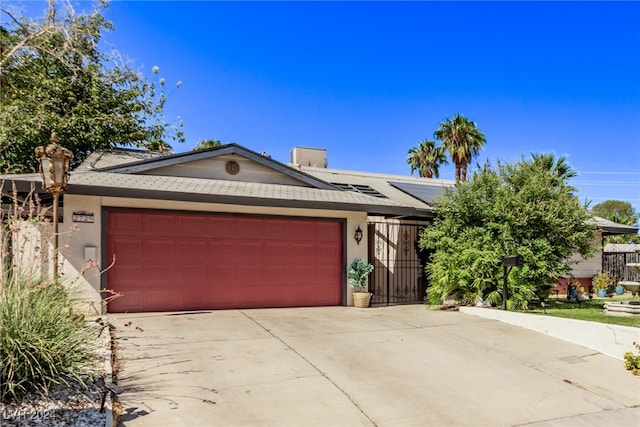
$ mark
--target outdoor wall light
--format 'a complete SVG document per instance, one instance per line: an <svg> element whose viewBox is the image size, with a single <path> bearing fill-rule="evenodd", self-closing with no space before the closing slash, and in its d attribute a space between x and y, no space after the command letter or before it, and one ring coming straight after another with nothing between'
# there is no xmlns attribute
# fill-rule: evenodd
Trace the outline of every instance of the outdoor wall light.
<svg viewBox="0 0 640 427"><path fill-rule="evenodd" d="M53 275L54 281L58 276L58 254L59 250L58 237L58 215L59 195L68 188L68 184L70 173L70 162L73 157L72 152L56 144L58 140L56 134L52 132L50 142L50 144L45 147L40 146L35 149L35 153L40 165L40 172L42 177L43 187L45 191L52 193L53 197L54 254L53 255Z"/></svg>
<svg viewBox="0 0 640 427"><path fill-rule="evenodd" d="M361 226L358 226L355 232L354 237L358 245L360 245L359 244L363 237L363 232L360 227Z"/></svg>

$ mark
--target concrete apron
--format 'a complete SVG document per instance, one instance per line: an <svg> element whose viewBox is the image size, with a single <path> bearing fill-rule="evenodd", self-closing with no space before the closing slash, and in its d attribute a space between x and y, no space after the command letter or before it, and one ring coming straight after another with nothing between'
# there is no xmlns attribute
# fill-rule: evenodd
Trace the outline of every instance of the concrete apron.
<svg viewBox="0 0 640 427"><path fill-rule="evenodd" d="M620 361L577 345L493 320L452 312L429 311L424 305L362 309L346 307L222 311L172 314L162 313L110 315L120 349L121 367L118 384L126 390L119 397L124 411L119 420L126 426L158 426L263 425L267 426L444 425L476 426L481 425L597 425L638 426L640 399L640 379L627 372Z"/></svg>

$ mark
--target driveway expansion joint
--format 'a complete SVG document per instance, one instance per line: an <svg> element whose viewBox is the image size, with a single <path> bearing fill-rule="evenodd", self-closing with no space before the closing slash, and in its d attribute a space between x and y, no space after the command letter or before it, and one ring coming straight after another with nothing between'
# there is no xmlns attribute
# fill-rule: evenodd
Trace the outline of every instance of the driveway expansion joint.
<svg viewBox="0 0 640 427"><path fill-rule="evenodd" d="M348 393L329 377L317 366L300 353L294 348L282 339L271 332L271 330L266 328L259 322L244 311L242 309L240 312L253 322L264 330L303 360L317 372L328 381L346 397L371 423L374 427L378 425L373 421L363 409Z"/></svg>

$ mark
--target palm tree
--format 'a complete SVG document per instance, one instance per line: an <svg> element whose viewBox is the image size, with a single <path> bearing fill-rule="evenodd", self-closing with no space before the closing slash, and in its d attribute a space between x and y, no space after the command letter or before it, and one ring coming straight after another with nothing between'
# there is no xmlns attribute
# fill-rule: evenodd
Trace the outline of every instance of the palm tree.
<svg viewBox="0 0 640 427"><path fill-rule="evenodd" d="M532 153L531 157L534 165L538 165L549 172L553 180L555 185L562 187L563 186L567 186L570 191L576 191L576 188L568 185L567 183L569 179L577 176L578 174L569 164L565 155L556 158L553 153L546 153L538 154Z"/></svg>
<svg viewBox="0 0 640 427"><path fill-rule="evenodd" d="M565 155L563 155L558 158L557 159L553 153L546 153L538 154L532 153L531 156L534 164L538 164L551 173L551 175L560 179L566 180L577 176L577 172L569 164Z"/></svg>
<svg viewBox="0 0 640 427"><path fill-rule="evenodd" d="M467 168L473 158L486 143L486 138L482 132L476 127L475 123L463 116L455 113L453 120L447 119L439 125L439 129L434 132L434 137L442 142L446 150L449 151L452 161L455 165L455 176L456 182L462 181L466 181L467 172Z"/></svg>
<svg viewBox="0 0 640 427"><path fill-rule="evenodd" d="M408 152L407 162L411 167L411 173L417 170L420 176L428 178L439 177L439 165L449 163L447 162L444 146L436 147L436 142L425 139L418 142L418 147L411 148Z"/></svg>
<svg viewBox="0 0 640 427"><path fill-rule="evenodd" d="M206 140L202 140L194 147L193 151L202 150L217 147L221 145L222 145L221 141L213 139L210 139Z"/></svg>

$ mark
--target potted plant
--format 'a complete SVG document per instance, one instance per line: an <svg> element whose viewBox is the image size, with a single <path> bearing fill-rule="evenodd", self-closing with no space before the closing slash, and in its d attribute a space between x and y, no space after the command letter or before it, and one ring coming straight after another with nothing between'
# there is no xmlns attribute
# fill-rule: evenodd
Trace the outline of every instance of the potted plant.
<svg viewBox="0 0 640 427"><path fill-rule="evenodd" d="M356 258L347 269L347 279L350 287L354 289L353 295L354 305L355 307L364 308L369 306L371 295L368 291L367 280L368 276L374 269L373 265L363 260Z"/></svg>
<svg viewBox="0 0 640 427"><path fill-rule="evenodd" d="M584 288L578 283L576 283L576 301L581 302L583 302L587 300L588 298L589 297L585 296Z"/></svg>
<svg viewBox="0 0 640 427"><path fill-rule="evenodd" d="M592 286L594 291L598 293L598 297L606 297L608 287L612 284L612 280L608 272L600 272L595 275L592 279Z"/></svg>

